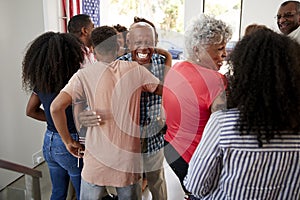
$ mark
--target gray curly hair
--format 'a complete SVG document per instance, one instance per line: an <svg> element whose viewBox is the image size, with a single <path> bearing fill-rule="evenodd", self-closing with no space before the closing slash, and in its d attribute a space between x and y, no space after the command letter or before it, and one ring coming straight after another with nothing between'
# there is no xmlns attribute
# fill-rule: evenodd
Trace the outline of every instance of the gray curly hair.
<svg viewBox="0 0 300 200"><path fill-rule="evenodd" d="M230 40L232 35L232 31L231 27L221 20L218 20L211 16L202 13L202 14L198 15L191 19L190 23L187 27L184 35L185 39L185 45L187 52L187 56L190 58L194 56L194 50L193 52L194 47L203 47L204 49L213 44L219 44L225 41L226 43Z"/></svg>

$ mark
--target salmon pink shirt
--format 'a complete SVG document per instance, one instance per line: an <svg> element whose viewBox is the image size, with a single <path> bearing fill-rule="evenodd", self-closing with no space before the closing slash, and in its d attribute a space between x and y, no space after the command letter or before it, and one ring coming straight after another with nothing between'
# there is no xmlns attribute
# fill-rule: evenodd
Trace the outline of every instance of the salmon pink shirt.
<svg viewBox="0 0 300 200"><path fill-rule="evenodd" d="M205 126L211 114L210 108L214 100L224 89L224 79L223 75L216 71L199 66L186 61L182 61L175 64L169 71L165 79L163 93L163 105L166 117L167 131L165 135L165 140L170 143L187 163L191 160L192 155L200 141Z"/></svg>

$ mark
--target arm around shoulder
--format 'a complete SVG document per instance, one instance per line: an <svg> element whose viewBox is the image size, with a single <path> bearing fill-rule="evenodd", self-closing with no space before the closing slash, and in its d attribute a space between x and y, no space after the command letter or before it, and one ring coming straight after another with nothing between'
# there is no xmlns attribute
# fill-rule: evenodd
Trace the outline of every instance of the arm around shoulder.
<svg viewBox="0 0 300 200"><path fill-rule="evenodd" d="M159 84L158 85L155 91L153 92L156 94L160 96L162 96L163 89L163 85L161 83Z"/></svg>
<svg viewBox="0 0 300 200"><path fill-rule="evenodd" d="M162 55L165 56L166 60L165 61L165 66L169 68L172 66L172 57L171 53L164 49L160 48L155 48L156 52L157 53Z"/></svg>

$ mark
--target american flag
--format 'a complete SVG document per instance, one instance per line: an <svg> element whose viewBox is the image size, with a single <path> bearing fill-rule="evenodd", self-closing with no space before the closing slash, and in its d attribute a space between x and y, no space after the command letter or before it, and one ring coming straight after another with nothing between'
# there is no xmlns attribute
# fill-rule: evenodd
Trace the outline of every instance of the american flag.
<svg viewBox="0 0 300 200"><path fill-rule="evenodd" d="M64 31L66 32L67 28L67 23L74 15L81 14L86 14L90 16L95 26L95 27L100 26L100 0L61 0L61 4L62 10Z"/></svg>

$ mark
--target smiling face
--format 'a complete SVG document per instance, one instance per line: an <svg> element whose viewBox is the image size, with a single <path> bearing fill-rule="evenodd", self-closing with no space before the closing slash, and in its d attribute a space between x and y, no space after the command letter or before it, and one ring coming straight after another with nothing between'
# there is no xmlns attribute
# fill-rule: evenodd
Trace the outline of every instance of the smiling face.
<svg viewBox="0 0 300 200"><path fill-rule="evenodd" d="M298 11L297 10L295 3L292 3L292 2L280 7L277 14L277 23L278 27L283 34L287 35L299 27L300 23L300 15Z"/></svg>
<svg viewBox="0 0 300 200"><path fill-rule="evenodd" d="M222 65L224 60L227 55L226 48L225 50L226 44L223 40L223 42L219 44L215 44L211 45L207 48L206 49L207 51L214 63L217 67L218 71Z"/></svg>
<svg viewBox="0 0 300 200"><path fill-rule="evenodd" d="M206 47L204 51L202 50L199 56L199 57L201 64L202 65L207 68L216 69L214 70L219 70L220 68L223 64L224 59L226 58L227 54L225 47L226 47L226 41L225 43L224 41L219 44L213 44Z"/></svg>
<svg viewBox="0 0 300 200"><path fill-rule="evenodd" d="M132 55L132 59L133 61L137 61L139 64L144 65L148 64L151 62L151 58L153 54L154 50L154 40L155 42L154 33L152 27L146 24L142 23L142 25L139 23L135 23L131 28L129 33L128 44L130 50Z"/></svg>

